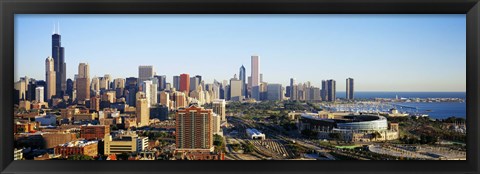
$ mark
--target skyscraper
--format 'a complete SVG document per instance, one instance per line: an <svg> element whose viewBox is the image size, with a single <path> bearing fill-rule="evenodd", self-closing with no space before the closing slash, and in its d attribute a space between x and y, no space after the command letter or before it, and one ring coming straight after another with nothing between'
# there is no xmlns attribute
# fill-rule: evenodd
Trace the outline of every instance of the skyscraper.
<svg viewBox="0 0 480 174"><path fill-rule="evenodd" d="M315 87L311 87L310 90L310 100L316 101L320 101L321 97L321 95L320 88Z"/></svg>
<svg viewBox="0 0 480 174"><path fill-rule="evenodd" d="M66 88L66 65L64 55L64 47L61 46L61 36L59 30L60 30L58 25L57 27L59 28L54 27L54 32L52 36L52 55L54 62L54 70L56 74L55 76L56 80L56 89L55 87L56 92L56 96L61 97L65 94Z"/></svg>
<svg viewBox="0 0 480 174"><path fill-rule="evenodd" d="M293 78L291 78L290 81L290 100L297 100L297 88L295 83L295 79Z"/></svg>
<svg viewBox="0 0 480 174"><path fill-rule="evenodd" d="M72 97L74 88L73 80L69 78L68 78L66 82L67 83L66 94L71 97Z"/></svg>
<svg viewBox="0 0 480 174"><path fill-rule="evenodd" d="M240 67L239 74L239 78L242 82L242 96L246 97L245 98L247 97L247 93L246 80L247 80L246 77L246 70L244 66L243 65Z"/></svg>
<svg viewBox="0 0 480 174"><path fill-rule="evenodd" d="M40 87L36 87L35 90L35 100L40 103L43 103L44 101L44 87L42 86L38 86Z"/></svg>
<svg viewBox="0 0 480 174"><path fill-rule="evenodd" d="M354 79L352 78L347 78L346 81L346 99L349 100L353 100L354 98Z"/></svg>
<svg viewBox="0 0 480 174"><path fill-rule="evenodd" d="M90 84L91 91L95 94L93 95L100 95L100 78L98 77L93 77Z"/></svg>
<svg viewBox="0 0 480 174"><path fill-rule="evenodd" d="M251 69L252 87L252 98L256 99L258 102L260 99L260 95L259 82L260 84L259 77L259 57L255 55L253 56L251 56Z"/></svg>
<svg viewBox="0 0 480 174"><path fill-rule="evenodd" d="M187 95L189 94L190 90L190 79L189 74L181 74L180 77L180 89L179 91L183 92Z"/></svg>
<svg viewBox="0 0 480 174"><path fill-rule="evenodd" d="M213 131L212 129L213 134L224 136L223 135L221 127L221 119L220 115L219 115L215 113L212 114L213 122Z"/></svg>
<svg viewBox="0 0 480 174"><path fill-rule="evenodd" d="M161 91L160 94L160 104L169 108L170 110L170 98L169 93L165 91Z"/></svg>
<svg viewBox="0 0 480 174"><path fill-rule="evenodd" d="M84 100L90 99L90 86L89 69L89 65L86 63L80 63L78 69L78 73L76 85L77 85L76 91L77 89L77 100L79 103L83 103L86 101Z"/></svg>
<svg viewBox="0 0 480 174"><path fill-rule="evenodd" d="M335 101L336 99L336 84L335 80L331 79L326 81L327 89L327 101Z"/></svg>
<svg viewBox="0 0 480 174"><path fill-rule="evenodd" d="M243 100L242 89L242 81L236 78L232 78L231 80L230 78L230 91L229 89L230 95L230 100L237 101L241 101Z"/></svg>
<svg viewBox="0 0 480 174"><path fill-rule="evenodd" d="M97 113L100 109L100 97L98 96L93 96L92 98L91 96L90 103L90 109L93 110L97 111Z"/></svg>
<svg viewBox="0 0 480 174"><path fill-rule="evenodd" d="M25 78L21 78L18 82L15 83L14 89L18 90L19 94L18 99L23 100L27 99L26 98L26 93L28 86L27 88L28 83L28 79L26 76Z"/></svg>
<svg viewBox="0 0 480 174"><path fill-rule="evenodd" d="M116 78L115 80L114 78L113 84L113 88L116 92L116 97L117 99L122 97L124 95L125 83L125 79L121 78Z"/></svg>
<svg viewBox="0 0 480 174"><path fill-rule="evenodd" d="M285 96L290 98L290 96L291 88L289 84L288 86L286 86L285 92Z"/></svg>
<svg viewBox="0 0 480 174"><path fill-rule="evenodd" d="M226 121L226 103L224 99L217 99L213 100L212 104L213 112L217 114L221 117L221 121Z"/></svg>
<svg viewBox="0 0 480 174"><path fill-rule="evenodd" d="M137 97L139 97L136 101L136 115L137 123L139 127L148 126L149 123L150 111L148 104L147 99L145 95L142 95L142 92L137 92L141 95Z"/></svg>
<svg viewBox="0 0 480 174"><path fill-rule="evenodd" d="M268 83L266 82L261 82L259 86L259 90L260 100L263 101L267 100L267 87Z"/></svg>
<svg viewBox="0 0 480 174"><path fill-rule="evenodd" d="M46 80L46 86L47 88L46 93L47 97L46 95L47 100L49 100L54 96L56 95L56 73L54 70L54 64L55 66L54 59L51 57L47 57L45 62Z"/></svg>
<svg viewBox="0 0 480 174"><path fill-rule="evenodd" d="M179 149L198 150L213 151L213 115L212 110L199 107L193 105L188 108L183 109L179 110L176 114L176 148Z"/></svg>
<svg viewBox="0 0 480 174"><path fill-rule="evenodd" d="M268 84L267 87L267 100L277 101L278 100L282 100L282 85L280 84Z"/></svg>
<svg viewBox="0 0 480 174"><path fill-rule="evenodd" d="M186 102L187 97L185 93L177 91L174 94L173 92L174 105L175 105L174 107L175 109L184 108L187 106L187 100Z"/></svg>
<svg viewBox="0 0 480 174"><path fill-rule="evenodd" d="M105 74L103 78L100 78L100 88L103 89L109 90L110 89L112 85L110 84L112 80L111 76L109 74Z"/></svg>
<svg viewBox="0 0 480 174"><path fill-rule="evenodd" d="M142 90L145 94L147 102L147 107L149 107L153 104L156 104L156 98L157 100L156 91L156 87L151 80L145 80L147 81L143 81L141 86Z"/></svg>
<svg viewBox="0 0 480 174"><path fill-rule="evenodd" d="M139 72L138 83L141 84L143 83L141 82L148 80L153 77L154 77L154 71L153 66L149 65L142 65L144 66L139 66Z"/></svg>
<svg viewBox="0 0 480 174"><path fill-rule="evenodd" d="M114 89L121 88L125 88L125 79L121 78L117 78L113 81L114 83L113 87Z"/></svg>
<svg viewBox="0 0 480 174"><path fill-rule="evenodd" d="M199 75L194 76L198 79L198 84L196 85L200 85L200 84L202 81L202 77L203 76Z"/></svg>
<svg viewBox="0 0 480 174"><path fill-rule="evenodd" d="M158 79L159 84L158 87L158 91L162 91L166 89L166 76L164 75L155 75L154 77Z"/></svg>
<svg viewBox="0 0 480 174"><path fill-rule="evenodd" d="M135 97L138 90L137 85L137 78L133 77L127 77L125 83L125 91L126 101L128 105L132 106L136 106L136 97Z"/></svg>
<svg viewBox="0 0 480 174"><path fill-rule="evenodd" d="M194 76L190 78L190 83L189 92L194 91L196 90L200 83L199 78L195 76Z"/></svg>
<svg viewBox="0 0 480 174"><path fill-rule="evenodd" d="M173 76L173 86L177 91L180 90L180 76Z"/></svg>

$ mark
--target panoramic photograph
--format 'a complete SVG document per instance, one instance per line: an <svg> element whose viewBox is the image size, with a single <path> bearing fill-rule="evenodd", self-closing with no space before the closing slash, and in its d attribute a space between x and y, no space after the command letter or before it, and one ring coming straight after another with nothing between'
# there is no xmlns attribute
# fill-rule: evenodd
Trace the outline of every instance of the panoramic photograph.
<svg viewBox="0 0 480 174"><path fill-rule="evenodd" d="M466 14L423 15L345 15L323 14L295 15L237 15L233 14L211 15L158 14L154 15L56 14L16 14L14 24L14 109L14 160L466 160Z"/></svg>

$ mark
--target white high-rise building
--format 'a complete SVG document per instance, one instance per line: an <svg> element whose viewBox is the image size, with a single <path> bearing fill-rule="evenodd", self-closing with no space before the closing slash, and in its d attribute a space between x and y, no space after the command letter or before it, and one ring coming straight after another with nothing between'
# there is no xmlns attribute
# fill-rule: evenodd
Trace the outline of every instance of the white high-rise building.
<svg viewBox="0 0 480 174"><path fill-rule="evenodd" d="M147 106L150 107L152 102L152 92L151 87L152 89L153 82L149 80L145 80L147 81L143 81L141 85L142 90L145 94L147 102Z"/></svg>
<svg viewBox="0 0 480 174"><path fill-rule="evenodd" d="M157 88L157 84L153 83L151 80L147 80L143 82L141 87L143 92L145 93L147 101L149 107L152 106L156 105L158 102L157 95L158 97Z"/></svg>
<svg viewBox="0 0 480 174"><path fill-rule="evenodd" d="M36 87L35 90L35 100L40 103L43 103L44 101L44 87L42 86L38 86L40 87Z"/></svg>
<svg viewBox="0 0 480 174"><path fill-rule="evenodd" d="M221 128L221 118L218 114L214 113L213 114L213 134L224 136L223 135Z"/></svg>

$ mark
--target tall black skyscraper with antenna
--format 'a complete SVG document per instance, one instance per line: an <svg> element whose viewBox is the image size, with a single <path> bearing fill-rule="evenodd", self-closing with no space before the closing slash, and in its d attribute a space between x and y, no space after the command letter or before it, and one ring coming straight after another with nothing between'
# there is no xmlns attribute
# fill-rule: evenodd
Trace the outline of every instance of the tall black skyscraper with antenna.
<svg viewBox="0 0 480 174"><path fill-rule="evenodd" d="M61 40L60 29L59 25L55 26L54 24L54 29L52 37L52 56L54 60L54 70L56 74L56 95L57 97L61 97L65 94L66 88L66 65L64 55L64 47L61 46Z"/></svg>

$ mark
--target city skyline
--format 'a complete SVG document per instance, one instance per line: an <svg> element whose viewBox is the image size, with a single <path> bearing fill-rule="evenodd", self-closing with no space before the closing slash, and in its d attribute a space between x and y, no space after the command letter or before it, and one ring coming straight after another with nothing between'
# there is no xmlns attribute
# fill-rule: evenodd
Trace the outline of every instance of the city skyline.
<svg viewBox="0 0 480 174"><path fill-rule="evenodd" d="M384 22L380 24L386 24L393 25L395 21L405 23L405 19L414 20L414 23L419 26L419 31L405 28L400 28L406 33L411 33L427 35L421 38L408 38L422 43L408 46L403 45L397 52L399 52L406 47L420 46L429 48L424 50L417 49L407 50L413 52L417 51L417 58L420 55L427 57L424 61L416 58L406 58L399 62L390 62L397 59L386 60L380 58L358 58L362 61L354 60L357 57L367 56L365 55L360 56L348 55L356 53L347 53L346 58L340 58L341 60L322 58L318 60L318 57L323 57L319 52L312 55L307 55L307 53L298 59L292 59L287 56L293 57L304 48L292 45L290 46L300 50L277 50L277 52L271 52L277 48L289 45L275 44L270 49L259 47L256 51L252 51L254 46L231 48L226 50L207 49L199 51L203 53L191 57L188 63L182 63L186 65L178 66L177 63L183 61L168 61L189 55L182 52L176 57L167 56L165 60L161 55L151 55L151 58L139 59L130 57L130 60L134 59L136 64L127 63L128 59L123 58L117 59L113 58L99 59L98 54L94 54L90 57L83 53L79 54L79 49L84 49L87 54L99 50L90 48L83 43L83 39L78 38L81 33L83 28L70 22L77 20L93 19L92 16L83 17L68 15L44 15L41 17L18 15L21 17L16 17L16 31L20 29L20 32L16 32L15 59L15 80L19 80L19 77L26 76L45 81L44 66L24 68L27 64L19 63L24 61L33 62L44 62L46 57L51 56L50 54L40 55L49 50L37 50L37 47L42 48L45 46L50 47L52 46L50 41L44 42L43 39L51 39L53 24L52 22L50 27L46 26L35 32L24 27L35 28L31 25L39 25L48 21L56 21L49 18L55 18L59 20L63 30L59 32L62 36L62 47L65 47L65 61L67 65L67 78L73 79L73 74L76 74L76 67L82 62L89 63L91 72L90 77L100 77L105 74L109 74L114 78L138 77L138 66L143 65L152 65L157 75L166 75L167 82L172 83L173 76L177 76L183 73L187 73L192 77L196 75L201 75L205 79L206 83L212 83L215 78L217 81L228 80L236 73L239 77L238 70L242 65L246 67L246 74L251 74L250 56L258 55L261 63L259 74L263 74L264 81L271 83L278 83L287 86L290 78L295 78L297 83L303 83L309 81L315 86L320 87L321 80L328 79L333 79L340 82L350 77L355 79L355 91L461 91L465 91L466 82L465 77L466 76L465 61L458 61L461 56L465 57L465 42L460 43L466 39L458 36L465 35L465 25L459 25L465 22L465 15L420 15L423 17L418 20L407 15L388 15L390 18L381 17L385 15L366 15L366 19L357 17L363 15L307 15L306 19L302 19L299 23L304 25L325 20L331 23L336 22L332 18L340 21L335 25L348 24L346 21L356 23L368 20L365 22ZM260 17L260 19L254 19L255 15L222 15L219 17L212 17L210 14L203 17L194 17L182 15L168 15L155 18L151 17L146 19L152 20L156 20L171 24L177 22L185 25L185 21L196 22L195 28L204 28L198 34L213 34L208 32L208 28L213 27L213 23L219 22L220 30L224 32L238 25L224 19L232 18L236 21L240 20L241 24L258 22L260 28L254 31L264 30L261 34L269 33L264 29L275 26L287 26L279 22L289 22L292 24L296 23L291 16L280 16ZM309 38L308 34L316 34L312 30L323 25L319 25L312 25L314 29L307 30L289 26L291 28L283 29L279 32L273 32L276 34L282 34L282 32L293 32L291 38L287 38L282 40L274 40L279 38L270 36L257 38L263 44L274 41L286 42L290 40L303 41L298 38L300 35L295 33L295 30L309 33L300 38L309 42L317 43L313 39ZM103 15L97 23L104 22L105 19L111 18L116 19L109 24L118 25L117 21L128 20L133 21L142 19L133 17L125 19L107 15ZM448 28L429 35L426 33L427 27L436 27L446 25L446 23L451 24L459 24L452 27ZM23 57L24 52L22 48L29 47L31 43L24 43L26 39L30 39L35 41L35 49L27 53L28 58ZM380 36L375 37L374 31L368 31L362 26L357 26L362 34L369 33L373 40L378 39L387 33L381 33ZM450 35L444 37L446 38L431 38L432 36L440 34L449 31ZM345 83L337 83L337 91L345 91ZM225 33L228 37L234 37L229 35L248 29L243 28ZM370 52L362 50L359 48L352 48L352 51L363 51L363 54L371 54L375 55L376 52ZM212 56L213 54L214 59L227 60L229 61L220 61L210 62L212 59L205 60L205 56ZM425 38L432 39L441 43L429 47L427 42L433 42ZM195 47L182 47L187 50L194 52L200 49ZM109 36L97 35L101 38L105 36L105 40L101 39L95 40L101 43L105 42ZM212 38L212 41L221 40L223 36L221 34ZM379 25L379 29L396 29L396 28ZM235 58L221 59L221 55L230 55ZM267 21L273 20L270 25L266 24L261 25L260 21ZM338 63L338 62L352 61L352 64L338 64ZM367 68L355 66L359 63L364 63ZM339 31L336 36L349 37ZM90 29L106 30L104 28L95 26ZM408 66L403 66L405 62L416 61ZM126 52L130 54L128 50L120 49L119 54ZM369 39L371 38L353 37L352 40L359 39ZM321 39L317 41L319 45L325 46ZM131 49L136 51L147 50L148 53L148 47L143 49ZM23 33L33 37L33 38L24 38ZM190 39L190 41L201 40L201 37ZM42 33L42 36L30 35L33 33ZM392 55L386 54L396 58L405 55ZM247 32L246 36L259 36ZM208 64L214 68L205 68L204 64ZM173 43L173 45L184 46L182 43ZM83 57L82 54L89 58L81 59L75 57ZM49 29L50 33L43 33L45 29ZM385 48L379 52L385 52L390 48ZM224 53L230 51L236 51L240 53ZM446 41L452 42L448 44L440 44ZM339 56L345 53L336 51ZM222 53L216 57L215 54L219 51ZM395 45L394 40L387 43ZM377 66L369 68L367 67L372 64ZM225 67L217 63L226 63ZM428 52L433 50L436 51L435 54ZM112 52L102 53L105 54L115 54ZM193 66L189 62L193 62L197 65ZM147 38L146 43L152 44ZM205 46L195 45L204 49ZM197 25L201 22L206 22L202 25ZM372 30L379 30L376 28L368 28ZM356 69L360 69L362 73L357 72ZM246 53L246 51L255 52L257 53ZM132 38L125 38L125 40L132 40ZM393 21L384 21L393 18ZM319 71L310 71L314 68ZM428 24L420 23L422 20ZM22 23L22 21L29 21L33 23L26 22ZM320 32L319 36L313 35L319 37L323 34ZM371 40L369 44L375 44ZM457 51L463 48L463 52ZM454 54L451 50L457 50ZM353 71L345 71L346 68ZM331 43L338 44L342 43L335 42ZM347 43L344 47L350 46ZM333 41L332 38L326 40ZM444 71L447 67L449 71ZM117 70L122 68L122 72ZM419 78L414 80L414 76ZM205 44L212 45L210 42ZM186 31L180 31L181 34ZM146 45L151 47L155 45ZM320 64L314 61L320 61ZM247 38L244 42L248 42ZM112 49L104 47L108 50ZM169 70L169 65L172 65ZM167 49L161 51L168 51Z"/></svg>

